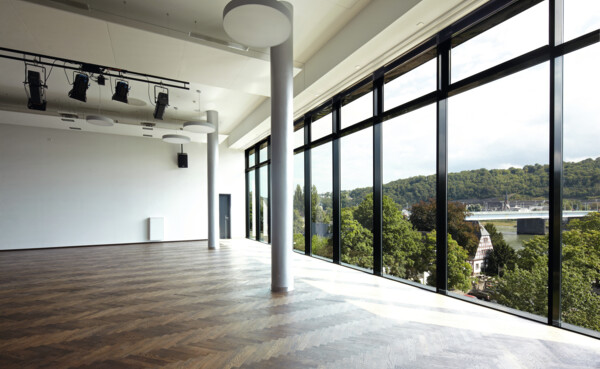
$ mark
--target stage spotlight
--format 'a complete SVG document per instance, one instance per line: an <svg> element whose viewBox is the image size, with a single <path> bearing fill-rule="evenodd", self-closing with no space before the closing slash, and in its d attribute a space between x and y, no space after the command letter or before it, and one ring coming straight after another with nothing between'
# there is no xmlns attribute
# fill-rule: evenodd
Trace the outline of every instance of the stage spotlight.
<svg viewBox="0 0 600 369"><path fill-rule="evenodd" d="M28 84L29 88L29 93L28 104L27 106L29 109L45 111L46 110L45 85L45 80L44 83L41 79L40 72L28 70L26 83Z"/></svg>
<svg viewBox="0 0 600 369"><path fill-rule="evenodd" d="M87 98L86 97L86 92L89 85L89 78L86 74L78 73L75 77L72 90L68 94L69 97L86 103Z"/></svg>
<svg viewBox="0 0 600 369"><path fill-rule="evenodd" d="M122 80L120 80L116 82L115 92L113 95L112 100L113 100L121 102L128 104L128 100L127 96L129 91L129 88L128 83Z"/></svg>
<svg viewBox="0 0 600 369"><path fill-rule="evenodd" d="M156 97L156 102L154 114L154 118L157 119L162 120L165 110L168 105L168 95L167 93L159 92L157 98Z"/></svg>
<svg viewBox="0 0 600 369"><path fill-rule="evenodd" d="M103 75L99 75L97 78L97 84L103 86L105 85L105 77Z"/></svg>

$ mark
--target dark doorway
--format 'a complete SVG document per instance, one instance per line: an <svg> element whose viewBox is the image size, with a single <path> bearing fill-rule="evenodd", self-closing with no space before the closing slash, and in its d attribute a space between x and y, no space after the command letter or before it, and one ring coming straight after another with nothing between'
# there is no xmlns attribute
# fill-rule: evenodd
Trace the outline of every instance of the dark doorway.
<svg viewBox="0 0 600 369"><path fill-rule="evenodd" d="M231 239L231 224L230 220L231 204L231 194L219 194L219 216L220 238L223 239Z"/></svg>

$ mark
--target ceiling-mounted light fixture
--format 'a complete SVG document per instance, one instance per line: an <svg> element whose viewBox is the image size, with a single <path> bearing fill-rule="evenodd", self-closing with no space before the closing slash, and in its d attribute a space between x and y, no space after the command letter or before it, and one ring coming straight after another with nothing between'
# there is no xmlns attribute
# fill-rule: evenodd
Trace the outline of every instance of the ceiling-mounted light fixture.
<svg viewBox="0 0 600 369"><path fill-rule="evenodd" d="M162 136L162 139L164 142L176 144L185 144L191 142L191 141L190 137L182 135L176 134L167 134Z"/></svg>
<svg viewBox="0 0 600 369"><path fill-rule="evenodd" d="M187 131L198 133L204 133L206 134L215 132L215 128L213 124L206 121L188 121L183 124L183 129Z"/></svg>
<svg viewBox="0 0 600 369"><path fill-rule="evenodd" d="M162 120L165 110L169 103L168 89L164 87L154 85L155 103L155 110L153 116L156 119ZM161 89L164 91L157 94L157 89Z"/></svg>
<svg viewBox="0 0 600 369"><path fill-rule="evenodd" d="M77 73L74 80L73 84L73 88L69 91L68 96L71 98L84 102L87 100L86 96L86 92L89 86L89 77L85 74L81 73Z"/></svg>
<svg viewBox="0 0 600 369"><path fill-rule="evenodd" d="M113 100L125 103L127 104L128 102L128 98L129 86L127 82L123 80L117 80L115 89L115 93L113 94L112 99Z"/></svg>
<svg viewBox="0 0 600 369"><path fill-rule="evenodd" d="M46 103L45 90L47 87L45 83L46 79L46 71L44 67L39 67L44 74L43 81L40 72L27 69L27 64L25 65L27 74L26 73L27 80L23 83L29 86L28 101L27 107L30 109L44 111L46 110Z"/></svg>
<svg viewBox="0 0 600 369"><path fill-rule="evenodd" d="M103 75L99 75L96 80L97 84L103 86L105 85L105 77Z"/></svg>
<svg viewBox="0 0 600 369"><path fill-rule="evenodd" d="M86 118L87 123L88 123L99 126L112 126L114 125L114 121L112 119L105 116L97 115L87 115Z"/></svg>
<svg viewBox="0 0 600 369"><path fill-rule="evenodd" d="M274 0L232 0L225 6L223 14L223 25L226 32L232 39L243 44L251 47L264 48L275 46L280 44L287 40L290 36L292 31L291 11L281 2Z"/></svg>
<svg viewBox="0 0 600 369"><path fill-rule="evenodd" d="M188 121L183 124L183 130L198 133L202 133L206 134L215 132L215 128L213 124L205 120L195 120L193 121ZM197 90L195 91L199 94L197 99L198 103L198 109L196 110L199 114L202 112L200 103L201 95L200 97L201 91Z"/></svg>

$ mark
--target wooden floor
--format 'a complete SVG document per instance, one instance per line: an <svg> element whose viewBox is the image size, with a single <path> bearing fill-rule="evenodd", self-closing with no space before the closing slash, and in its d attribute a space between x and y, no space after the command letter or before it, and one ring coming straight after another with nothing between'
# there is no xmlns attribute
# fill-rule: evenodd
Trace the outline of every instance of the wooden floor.
<svg viewBox="0 0 600 369"><path fill-rule="evenodd" d="M270 293L270 246L239 239L223 243L219 251L208 251L204 242L189 242L2 252L0 256L0 368L260 368L600 368L600 341L408 286L300 255L294 255L296 290L288 295Z"/></svg>

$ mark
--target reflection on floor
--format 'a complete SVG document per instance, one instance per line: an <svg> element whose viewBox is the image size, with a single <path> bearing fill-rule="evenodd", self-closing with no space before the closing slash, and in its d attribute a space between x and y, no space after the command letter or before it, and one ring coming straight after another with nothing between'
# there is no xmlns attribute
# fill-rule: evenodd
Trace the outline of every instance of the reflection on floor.
<svg viewBox="0 0 600 369"><path fill-rule="evenodd" d="M209 252L204 241L5 252L0 253L0 368L155 368L444 368L600 368L600 341L429 292L297 254L294 255L296 290L288 295L270 293L270 247L252 240L223 241L221 250Z"/></svg>

